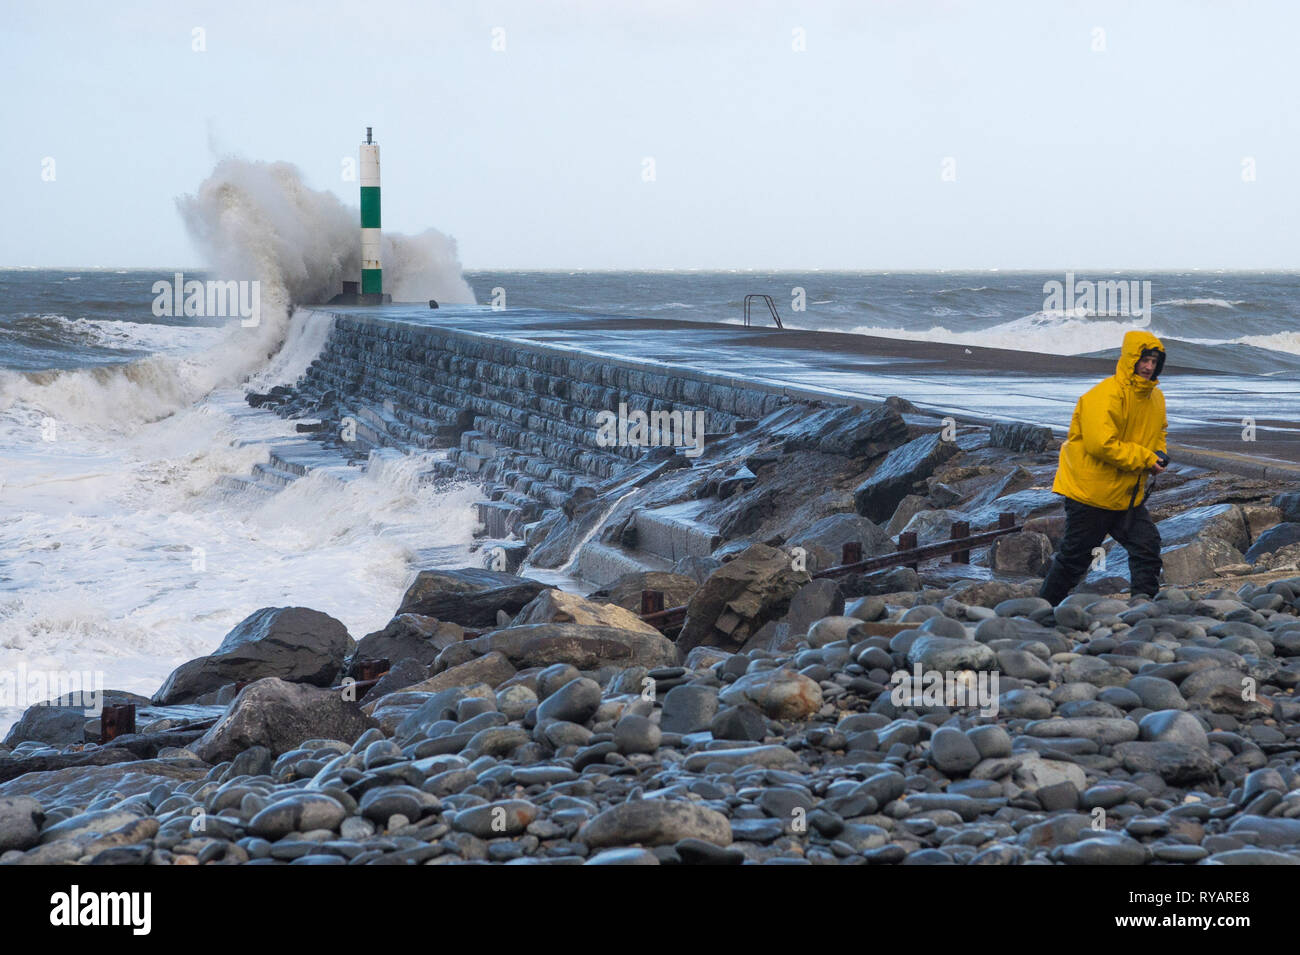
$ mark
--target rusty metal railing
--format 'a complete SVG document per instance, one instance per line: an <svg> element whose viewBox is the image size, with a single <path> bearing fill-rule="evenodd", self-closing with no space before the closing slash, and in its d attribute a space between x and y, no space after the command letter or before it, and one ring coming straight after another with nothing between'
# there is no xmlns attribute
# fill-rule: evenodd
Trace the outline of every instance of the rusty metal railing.
<svg viewBox="0 0 1300 955"><path fill-rule="evenodd" d="M998 527L971 535L969 521L953 522L949 539L918 547L916 532L904 532L899 535L896 552L862 559L862 543L854 541L843 544L840 564L812 574L813 579L833 578L852 573L868 573L896 566L909 566L915 570L921 561L952 554L952 563L968 564L972 550L992 543L1000 537L1023 530L1023 524L1017 524L1014 513L1000 513ZM685 620L687 605L663 609L664 595L660 590L642 590L640 619L662 630L675 627Z"/></svg>

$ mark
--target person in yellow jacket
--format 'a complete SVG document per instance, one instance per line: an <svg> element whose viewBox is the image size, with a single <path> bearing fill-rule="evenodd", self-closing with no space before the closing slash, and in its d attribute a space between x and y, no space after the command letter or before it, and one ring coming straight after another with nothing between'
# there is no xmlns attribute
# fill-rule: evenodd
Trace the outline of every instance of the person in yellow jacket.
<svg viewBox="0 0 1300 955"><path fill-rule="evenodd" d="M1165 471L1167 422L1165 400L1157 382L1165 361L1165 348L1157 337L1143 329L1126 332L1115 373L1089 390L1077 401L1066 440L1062 446L1053 491L1065 497L1066 530L1039 593L1055 607L1087 573L1094 551L1109 534L1128 552L1132 594L1155 595L1162 566L1160 535L1144 504L1143 488L1147 474Z"/></svg>

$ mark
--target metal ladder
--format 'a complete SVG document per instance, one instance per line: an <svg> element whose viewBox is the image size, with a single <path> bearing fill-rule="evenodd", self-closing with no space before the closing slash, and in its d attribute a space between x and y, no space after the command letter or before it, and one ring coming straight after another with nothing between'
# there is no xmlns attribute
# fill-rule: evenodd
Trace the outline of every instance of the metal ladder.
<svg viewBox="0 0 1300 955"><path fill-rule="evenodd" d="M751 325L751 316L750 312L752 299L762 299L766 304L777 327L783 329L783 326L772 297L769 295L758 293L750 293L745 296L744 303L744 323L747 327Z"/></svg>

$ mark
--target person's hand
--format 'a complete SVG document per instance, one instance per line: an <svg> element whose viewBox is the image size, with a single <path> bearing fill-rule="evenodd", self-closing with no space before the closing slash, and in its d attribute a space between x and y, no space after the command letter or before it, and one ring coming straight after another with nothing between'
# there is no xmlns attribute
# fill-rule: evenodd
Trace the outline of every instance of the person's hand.
<svg viewBox="0 0 1300 955"><path fill-rule="evenodd" d="M1162 465L1158 462L1148 469L1153 474L1160 474L1166 470L1166 466Z"/></svg>

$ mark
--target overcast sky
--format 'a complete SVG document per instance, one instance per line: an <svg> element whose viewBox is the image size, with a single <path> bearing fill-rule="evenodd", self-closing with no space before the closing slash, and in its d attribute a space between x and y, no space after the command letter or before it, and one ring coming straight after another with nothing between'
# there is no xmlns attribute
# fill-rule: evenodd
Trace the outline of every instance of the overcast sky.
<svg viewBox="0 0 1300 955"><path fill-rule="evenodd" d="M195 190L221 154L293 162L312 185L357 203L357 183L342 181L341 169L371 124L383 149L384 226L409 233L433 226L455 237L466 268L772 268L907 269L1296 268L1300 159L1298 5L1292 2L1065 2L1054 0L779 2L710 0L373 2L51 3L10 4L0 42L4 134L0 146L0 265L151 266L200 264L175 211L175 197Z"/></svg>

